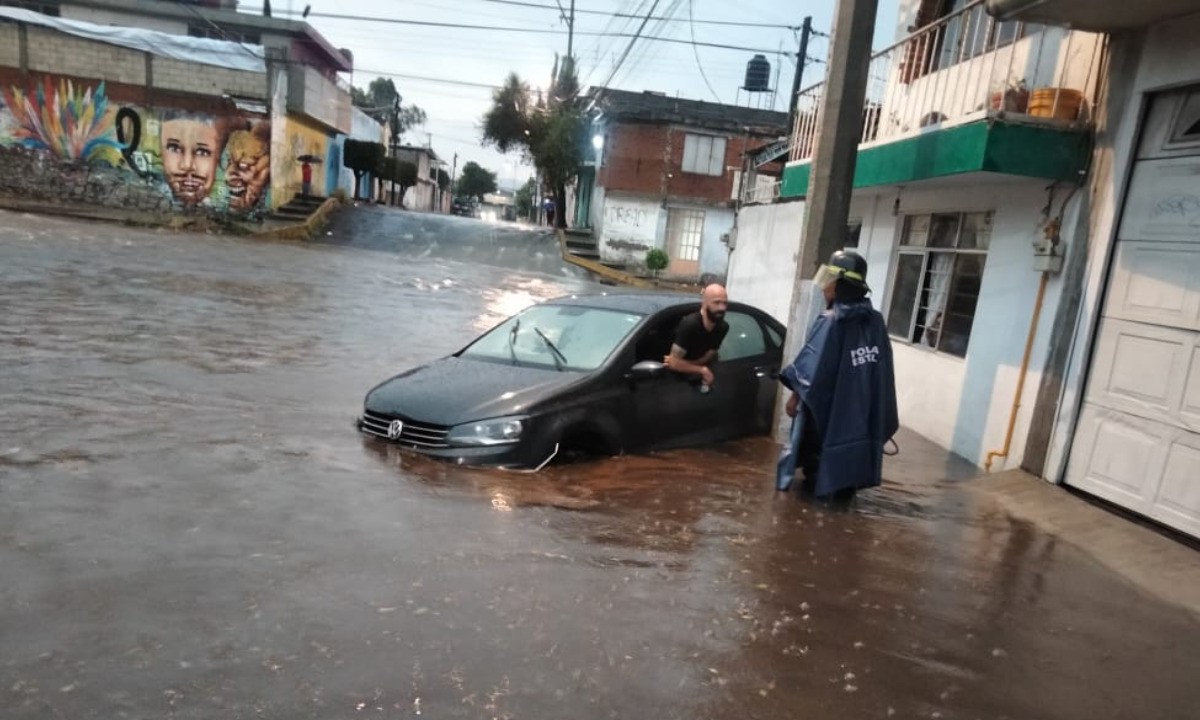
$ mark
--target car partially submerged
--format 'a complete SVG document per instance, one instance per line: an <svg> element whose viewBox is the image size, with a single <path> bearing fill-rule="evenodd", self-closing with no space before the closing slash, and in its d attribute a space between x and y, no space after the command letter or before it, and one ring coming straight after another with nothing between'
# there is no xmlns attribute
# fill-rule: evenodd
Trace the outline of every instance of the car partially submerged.
<svg viewBox="0 0 1200 720"><path fill-rule="evenodd" d="M559 456L618 454L705 444L770 431L785 330L778 321L757 308L730 302L725 319L731 327L719 351L711 391L702 393L698 380L667 370L661 361L669 352L679 320L700 308L695 298L671 294L625 292L567 296L536 305L510 317L454 354L396 375L369 391L356 426L366 434L420 453L457 462L515 468L539 468Z"/></svg>

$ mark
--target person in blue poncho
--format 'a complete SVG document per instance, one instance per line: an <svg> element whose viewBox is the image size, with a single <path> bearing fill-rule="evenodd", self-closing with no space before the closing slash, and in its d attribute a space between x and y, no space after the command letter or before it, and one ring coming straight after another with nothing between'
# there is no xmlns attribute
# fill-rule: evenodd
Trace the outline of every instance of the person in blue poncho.
<svg viewBox="0 0 1200 720"><path fill-rule="evenodd" d="M857 489L881 485L883 449L899 428L892 351L884 320L867 297L870 290L866 282L867 262L855 252L839 251L818 272L814 282L822 289L828 308L814 323L798 356L780 373L780 380L791 392L786 411L793 419L789 441L780 456L777 471L777 490L788 491L798 468L805 474L801 489L821 498L849 499Z"/></svg>

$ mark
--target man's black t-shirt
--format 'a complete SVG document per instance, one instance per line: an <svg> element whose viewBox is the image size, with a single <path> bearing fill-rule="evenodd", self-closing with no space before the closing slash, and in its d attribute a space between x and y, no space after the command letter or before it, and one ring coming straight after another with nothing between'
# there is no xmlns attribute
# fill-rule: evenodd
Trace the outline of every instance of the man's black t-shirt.
<svg viewBox="0 0 1200 720"><path fill-rule="evenodd" d="M685 359L689 361L698 360L711 350L718 350L729 329L728 323L723 319L717 322L711 332L705 328L701 314L698 310L682 319L676 329L674 344L686 350Z"/></svg>

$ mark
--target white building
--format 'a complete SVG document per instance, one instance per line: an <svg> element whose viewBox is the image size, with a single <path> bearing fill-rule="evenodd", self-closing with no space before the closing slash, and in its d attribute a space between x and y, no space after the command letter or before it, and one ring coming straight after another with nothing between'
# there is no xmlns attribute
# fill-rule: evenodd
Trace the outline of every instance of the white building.
<svg viewBox="0 0 1200 720"><path fill-rule="evenodd" d="M1200 16L1177 17L1196 2L1096 0L1076 19L1069 0L905 0L898 27L923 26L873 58L847 241L870 261L869 281L894 339L901 423L980 465L998 469L1022 467L1054 482L1066 482L1196 536L1200 531L1200 368L1200 272L1200 94L1186 86L1200 82L1200 51L1195 44ZM822 84L804 90L777 201L742 208L730 266L730 294L787 319ZM1003 22L987 12L988 4L1015 11ZM1074 26L1036 24L1044 19Z"/></svg>

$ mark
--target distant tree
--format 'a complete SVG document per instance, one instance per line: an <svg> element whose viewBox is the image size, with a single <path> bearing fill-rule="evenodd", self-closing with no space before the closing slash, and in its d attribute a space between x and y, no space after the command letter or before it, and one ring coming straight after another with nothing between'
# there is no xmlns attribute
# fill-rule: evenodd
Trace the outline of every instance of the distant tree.
<svg viewBox="0 0 1200 720"><path fill-rule="evenodd" d="M402 97L392 79L375 78L365 90L353 87L351 92L353 104L381 123L388 125L390 133L390 145L399 145L400 137L411 128L423 125L427 119L424 111L416 105L404 105Z"/></svg>
<svg viewBox="0 0 1200 720"><path fill-rule="evenodd" d="M343 153L343 164L354 173L355 181L354 195L356 199L360 197L361 181L365 175L376 171L380 161L386 156L386 148L380 143L347 139L344 144Z"/></svg>
<svg viewBox="0 0 1200 720"><path fill-rule="evenodd" d="M402 207L404 206L404 197L408 189L416 185L418 178L418 168L415 163L401 160L397 162L396 169L395 182L399 184L400 188L400 195L399 202Z"/></svg>
<svg viewBox="0 0 1200 720"><path fill-rule="evenodd" d="M556 210L556 226L565 228L566 185L576 178L582 156L584 127L578 94L579 84L573 59L567 56L559 65L557 58L551 76L551 86L546 96L533 97L529 88L515 73L510 74L502 87L493 92L493 104L483 117L483 139L504 153L518 149L537 167L547 187L554 191Z"/></svg>
<svg viewBox="0 0 1200 720"><path fill-rule="evenodd" d="M496 174L487 170L473 161L469 161L464 166L457 183L456 194L460 196L474 197L481 200L485 194L497 191Z"/></svg>
<svg viewBox="0 0 1200 720"><path fill-rule="evenodd" d="M531 177L522 187L518 189L515 195L515 209L518 215L532 220L535 216L535 211L538 194L535 181Z"/></svg>
<svg viewBox="0 0 1200 720"><path fill-rule="evenodd" d="M451 181L450 175L442 168L438 168L437 173L437 184L439 189L443 192L447 191L450 187Z"/></svg>

